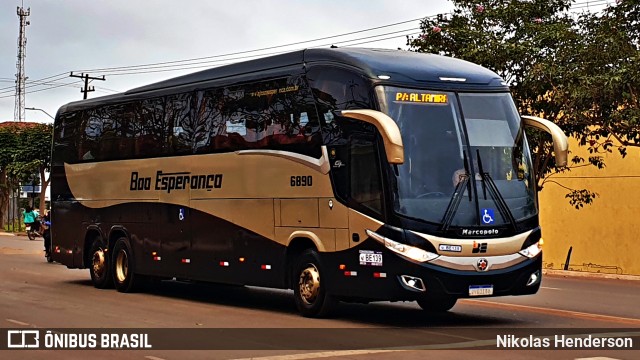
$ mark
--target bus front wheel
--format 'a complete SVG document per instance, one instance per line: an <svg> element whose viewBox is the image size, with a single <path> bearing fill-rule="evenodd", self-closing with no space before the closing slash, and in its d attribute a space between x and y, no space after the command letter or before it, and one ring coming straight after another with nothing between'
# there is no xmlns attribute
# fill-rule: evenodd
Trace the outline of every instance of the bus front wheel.
<svg viewBox="0 0 640 360"><path fill-rule="evenodd" d="M417 300L418 305L425 311L430 312L445 312L451 309L457 303L457 298L453 297L446 297L430 298L422 298Z"/></svg>
<svg viewBox="0 0 640 360"><path fill-rule="evenodd" d="M94 287L101 289L109 288L113 285L111 273L110 260L108 256L106 244L101 237L97 237L93 240L90 252L91 256L89 267L90 271L90 274Z"/></svg>
<svg viewBox="0 0 640 360"><path fill-rule="evenodd" d="M325 284L321 282L322 276L322 267L320 262L318 253L313 250L306 250L300 256L294 268L293 279L293 284L296 307L304 317L327 317L335 307L337 303L336 299L327 293Z"/></svg>
<svg viewBox="0 0 640 360"><path fill-rule="evenodd" d="M134 257L128 238L122 237L116 241L113 251L111 262L113 267L112 271L114 283L116 288L119 292L134 292L137 288L139 281L138 277L135 273L135 264Z"/></svg>

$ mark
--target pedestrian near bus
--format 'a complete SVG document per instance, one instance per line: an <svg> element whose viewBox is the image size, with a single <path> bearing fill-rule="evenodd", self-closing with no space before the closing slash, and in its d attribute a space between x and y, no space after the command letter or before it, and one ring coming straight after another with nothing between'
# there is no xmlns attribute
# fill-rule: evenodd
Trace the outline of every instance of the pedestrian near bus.
<svg viewBox="0 0 640 360"><path fill-rule="evenodd" d="M46 211L45 215L42 220L43 224L42 229L43 227L42 236L44 239L45 256L48 262L53 262L51 248L51 216L50 211Z"/></svg>

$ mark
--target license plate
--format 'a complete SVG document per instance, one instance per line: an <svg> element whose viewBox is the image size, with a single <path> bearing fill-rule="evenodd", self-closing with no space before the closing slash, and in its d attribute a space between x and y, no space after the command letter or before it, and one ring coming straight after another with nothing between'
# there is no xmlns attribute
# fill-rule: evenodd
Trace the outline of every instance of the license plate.
<svg viewBox="0 0 640 360"><path fill-rule="evenodd" d="M365 251L361 251L359 255L359 259L360 265L381 266L383 265L383 258L382 254Z"/></svg>
<svg viewBox="0 0 640 360"><path fill-rule="evenodd" d="M471 285L473 286L469 286L469 296L482 296L493 295L493 285Z"/></svg>
<svg viewBox="0 0 640 360"><path fill-rule="evenodd" d="M26 226L26 231L30 231L30 226Z"/></svg>

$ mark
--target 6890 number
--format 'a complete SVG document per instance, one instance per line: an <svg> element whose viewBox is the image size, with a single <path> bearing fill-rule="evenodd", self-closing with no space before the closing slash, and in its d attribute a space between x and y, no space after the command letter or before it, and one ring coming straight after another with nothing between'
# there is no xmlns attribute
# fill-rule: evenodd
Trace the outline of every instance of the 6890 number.
<svg viewBox="0 0 640 360"><path fill-rule="evenodd" d="M291 187L298 186L312 186L312 176L291 176L290 183Z"/></svg>

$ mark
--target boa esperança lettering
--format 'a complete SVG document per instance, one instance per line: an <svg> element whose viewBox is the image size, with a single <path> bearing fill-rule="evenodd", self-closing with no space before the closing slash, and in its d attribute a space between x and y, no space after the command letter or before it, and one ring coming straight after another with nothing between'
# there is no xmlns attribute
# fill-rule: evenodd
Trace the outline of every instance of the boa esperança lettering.
<svg viewBox="0 0 640 360"><path fill-rule="evenodd" d="M218 189L222 187L223 174L192 175L190 172L186 172L164 173L160 170L155 173L157 174L153 183L155 190L165 191L169 193L174 190L197 189L203 189L209 191L213 189ZM141 177L138 172L131 172L130 191L151 190L152 182L152 177Z"/></svg>

